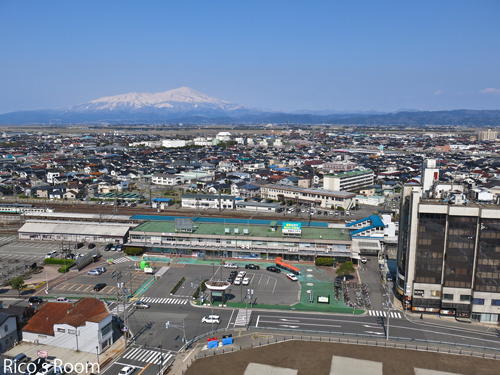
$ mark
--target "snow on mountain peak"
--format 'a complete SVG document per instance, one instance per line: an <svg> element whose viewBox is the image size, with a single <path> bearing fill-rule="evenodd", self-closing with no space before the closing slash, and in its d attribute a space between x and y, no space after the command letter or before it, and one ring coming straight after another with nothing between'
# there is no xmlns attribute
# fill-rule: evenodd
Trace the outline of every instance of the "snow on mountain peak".
<svg viewBox="0 0 500 375"><path fill-rule="evenodd" d="M185 110L191 108L196 109L199 107L210 107L225 110L241 109L243 107L236 104L214 98L196 91L188 87L182 87L154 94L148 93L140 93L134 92L112 96L103 97L92 101L75 106L68 107L71 110L102 110L125 109L138 109L150 107L150 108L169 109L173 110L177 109L181 109Z"/></svg>

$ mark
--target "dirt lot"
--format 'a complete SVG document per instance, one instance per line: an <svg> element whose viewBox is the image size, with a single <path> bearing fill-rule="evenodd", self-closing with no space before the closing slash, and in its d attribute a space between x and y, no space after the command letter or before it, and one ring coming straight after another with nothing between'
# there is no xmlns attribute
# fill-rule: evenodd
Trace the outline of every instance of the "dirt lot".
<svg viewBox="0 0 500 375"><path fill-rule="evenodd" d="M245 349L237 352L200 359L194 362L185 375L238 375L243 374L247 366L251 362L287 368L297 369L299 375L329 375L332 355L383 362L383 375L414 375L413 367L423 368L466 375L499 375L500 361L453 355L419 352L413 350L378 348L353 345L321 343L317 342L291 341L253 349Z"/></svg>

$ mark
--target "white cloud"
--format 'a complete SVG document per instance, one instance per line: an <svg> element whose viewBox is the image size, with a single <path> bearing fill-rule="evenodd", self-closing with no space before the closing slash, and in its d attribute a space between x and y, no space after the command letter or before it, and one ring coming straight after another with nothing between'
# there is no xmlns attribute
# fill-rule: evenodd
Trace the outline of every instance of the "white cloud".
<svg viewBox="0 0 500 375"><path fill-rule="evenodd" d="M483 90L480 90L480 93L493 94L500 94L500 89L491 88L487 88Z"/></svg>
<svg viewBox="0 0 500 375"><path fill-rule="evenodd" d="M434 95L439 95L443 94L443 91L442 90L438 90L434 92Z"/></svg>

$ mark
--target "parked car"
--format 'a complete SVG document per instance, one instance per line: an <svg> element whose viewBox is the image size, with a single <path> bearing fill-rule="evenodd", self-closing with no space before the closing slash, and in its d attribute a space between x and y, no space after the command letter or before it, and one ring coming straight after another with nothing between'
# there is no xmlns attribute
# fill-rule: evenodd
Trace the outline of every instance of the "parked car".
<svg viewBox="0 0 500 375"><path fill-rule="evenodd" d="M56 300L56 302L70 302L70 300L65 297L57 297Z"/></svg>
<svg viewBox="0 0 500 375"><path fill-rule="evenodd" d="M123 247L122 248L122 244L118 244L116 248L117 251L122 251Z"/></svg>
<svg viewBox="0 0 500 375"><path fill-rule="evenodd" d="M281 271L280 269L274 266L268 266L266 269L269 271L277 273L280 273Z"/></svg>
<svg viewBox="0 0 500 375"><path fill-rule="evenodd" d="M24 362L26 362L30 359L23 353L19 353L21 354L16 355L12 361L14 365L18 366L18 364Z"/></svg>
<svg viewBox="0 0 500 375"><path fill-rule="evenodd" d="M240 271L239 273L238 271L237 277L242 278L244 278L246 274L246 271Z"/></svg>
<svg viewBox="0 0 500 375"><path fill-rule="evenodd" d="M135 367L129 365L124 367L120 370L119 375L128 375L132 374L135 370Z"/></svg>
<svg viewBox="0 0 500 375"><path fill-rule="evenodd" d="M237 277L234 281L234 285L240 285L242 281L242 278L241 277Z"/></svg>
<svg viewBox="0 0 500 375"><path fill-rule="evenodd" d="M111 251L117 251L117 245L113 245L110 250Z"/></svg>
<svg viewBox="0 0 500 375"><path fill-rule="evenodd" d="M221 321L220 316L214 315L208 315L210 316L203 317L201 321L203 323L215 323L219 324Z"/></svg>
<svg viewBox="0 0 500 375"><path fill-rule="evenodd" d="M108 285L105 283L99 283L94 286L94 291L97 292L98 292L105 288Z"/></svg>
<svg viewBox="0 0 500 375"><path fill-rule="evenodd" d="M292 281L298 281L298 278L292 273L288 273L286 276Z"/></svg>
<svg viewBox="0 0 500 375"><path fill-rule="evenodd" d="M250 281L250 279L246 277L242 280L242 284L245 285L249 285Z"/></svg>
<svg viewBox="0 0 500 375"><path fill-rule="evenodd" d="M251 269L260 270L260 266L253 264L249 264L245 265L246 270L247 269Z"/></svg>
<svg viewBox="0 0 500 375"><path fill-rule="evenodd" d="M224 268L235 269L239 268L238 267L236 264L232 263L225 263L224 266Z"/></svg>
<svg viewBox="0 0 500 375"><path fill-rule="evenodd" d="M54 371L54 365L50 363L44 363L36 374L37 375L49 375L53 373Z"/></svg>
<svg viewBox="0 0 500 375"><path fill-rule="evenodd" d="M91 244L88 244L88 249L92 249L96 247L97 246L93 243L89 243Z"/></svg>
<svg viewBox="0 0 500 375"><path fill-rule="evenodd" d="M111 244L107 244L104 249L106 251L110 251L113 245Z"/></svg>
<svg viewBox="0 0 500 375"><path fill-rule="evenodd" d="M138 301L134 303L134 306L139 309L147 309L151 306L150 305L142 301Z"/></svg>
<svg viewBox="0 0 500 375"><path fill-rule="evenodd" d="M36 374L42 367L46 360L44 357L40 357L36 359L27 366L27 369L24 375L29 375Z"/></svg>
<svg viewBox="0 0 500 375"><path fill-rule="evenodd" d="M367 262L367 258L365 257L361 257L361 263L366 264Z"/></svg>
<svg viewBox="0 0 500 375"><path fill-rule="evenodd" d="M94 269L89 271L88 270L87 275L95 276L98 276L102 273L97 269Z"/></svg>
<svg viewBox="0 0 500 375"><path fill-rule="evenodd" d="M102 266L97 268L96 268L99 272L103 273L106 272L106 268Z"/></svg>

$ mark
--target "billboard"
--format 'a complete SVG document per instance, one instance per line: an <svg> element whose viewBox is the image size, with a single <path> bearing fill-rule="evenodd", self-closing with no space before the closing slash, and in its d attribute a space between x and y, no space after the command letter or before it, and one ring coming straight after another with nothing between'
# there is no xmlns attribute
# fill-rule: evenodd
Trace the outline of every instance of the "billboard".
<svg viewBox="0 0 500 375"><path fill-rule="evenodd" d="M291 222L283 222L282 226L282 230L283 234L301 234L301 223Z"/></svg>

